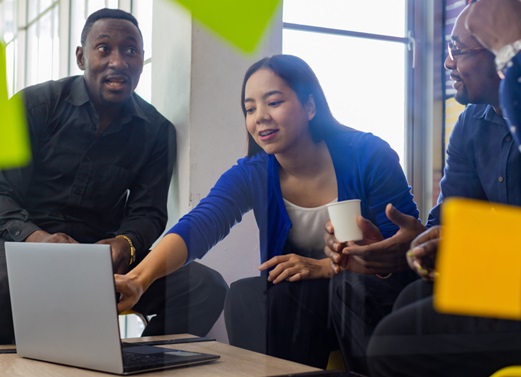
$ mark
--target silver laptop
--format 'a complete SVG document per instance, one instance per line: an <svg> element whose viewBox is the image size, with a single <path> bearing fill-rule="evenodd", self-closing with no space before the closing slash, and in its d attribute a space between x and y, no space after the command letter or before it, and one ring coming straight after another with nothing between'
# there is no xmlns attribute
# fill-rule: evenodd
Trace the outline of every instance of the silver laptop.
<svg viewBox="0 0 521 377"><path fill-rule="evenodd" d="M123 347L120 337L110 246L94 244L66 244L6 242L5 247L17 353L23 357L118 374L130 374L214 361L220 356L143 345Z"/></svg>

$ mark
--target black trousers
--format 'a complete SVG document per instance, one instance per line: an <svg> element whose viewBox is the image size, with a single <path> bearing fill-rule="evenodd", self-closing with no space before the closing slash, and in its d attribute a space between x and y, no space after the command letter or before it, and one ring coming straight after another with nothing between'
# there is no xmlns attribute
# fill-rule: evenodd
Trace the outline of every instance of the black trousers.
<svg viewBox="0 0 521 377"><path fill-rule="evenodd" d="M402 289L412 281L417 280L417 275L410 271L396 273L386 279L379 278L374 275L365 275L344 271L333 278L331 282L330 305L331 305L330 314L346 366L349 371L364 374L368 373L366 358L366 347L375 328L381 319L391 312L395 301Z"/></svg>
<svg viewBox="0 0 521 377"><path fill-rule="evenodd" d="M173 273L154 282L144 294L133 309L145 315L156 315L149 322L142 335L145 336L186 333L202 336L206 335L220 315L222 311L228 286L220 274L212 269L196 262L192 262ZM0 239L0 344L14 344L14 334L8 284L4 245L4 241Z"/></svg>
<svg viewBox="0 0 521 377"><path fill-rule="evenodd" d="M521 321L515 321L489 318L441 314L433 308L432 285L419 280L407 287L401 294L393 312L378 325L368 347L368 361L372 377L389 376L456 377L487 377L503 367L521 364Z"/></svg>
<svg viewBox="0 0 521 377"><path fill-rule="evenodd" d="M329 307L328 302L329 292L329 279L307 280L296 282L283 282L275 285L267 282L266 277L253 277L239 280L231 284L225 303L225 322L230 343L232 345L277 357L321 368L326 367L330 351L338 348L335 335L329 320Z"/></svg>

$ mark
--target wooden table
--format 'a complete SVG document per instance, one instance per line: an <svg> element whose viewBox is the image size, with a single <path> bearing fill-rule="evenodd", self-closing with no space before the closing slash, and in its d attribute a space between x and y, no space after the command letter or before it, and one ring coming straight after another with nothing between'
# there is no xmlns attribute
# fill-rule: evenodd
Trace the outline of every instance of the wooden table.
<svg viewBox="0 0 521 377"><path fill-rule="evenodd" d="M271 376L283 374L318 371L319 369L245 350L215 341L187 343L169 345L161 345L161 347L174 348L183 350L215 354L222 356L216 361L211 363L171 369L162 371L139 374L145 377L165 376L208 377L230 377L237 376L252 377ZM14 377L88 377L111 376L109 374L22 358L13 353L0 354L0 375ZM185 338L191 336L184 334L177 335L126 339L124 341L147 341L151 340ZM0 346L0 349L13 348L8 346Z"/></svg>

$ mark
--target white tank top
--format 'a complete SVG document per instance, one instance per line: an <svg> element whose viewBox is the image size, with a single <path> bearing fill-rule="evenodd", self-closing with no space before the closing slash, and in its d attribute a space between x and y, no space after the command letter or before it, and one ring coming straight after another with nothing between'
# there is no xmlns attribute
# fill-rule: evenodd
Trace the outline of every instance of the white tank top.
<svg viewBox="0 0 521 377"><path fill-rule="evenodd" d="M325 225L329 217L326 205L312 208L307 208L298 206L284 199L286 210L292 223L292 227L288 236L288 241L296 254L312 258L319 259L325 258L324 250L325 244L324 240L325 232ZM336 198L330 203L337 202Z"/></svg>

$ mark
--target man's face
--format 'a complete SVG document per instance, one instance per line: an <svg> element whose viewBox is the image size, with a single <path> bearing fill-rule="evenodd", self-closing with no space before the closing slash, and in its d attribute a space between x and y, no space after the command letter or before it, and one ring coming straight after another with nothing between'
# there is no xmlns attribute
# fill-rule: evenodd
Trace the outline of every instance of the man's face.
<svg viewBox="0 0 521 377"><path fill-rule="evenodd" d="M84 77L89 95L95 107L118 106L127 101L132 94L136 87L143 69L144 56L143 49L143 41L138 29L130 21L119 19L100 19L94 23L86 38L85 45L77 48L76 54L78 67L84 71Z"/></svg>
<svg viewBox="0 0 521 377"><path fill-rule="evenodd" d="M450 71L451 79L455 81L453 85L456 90L455 99L462 104L474 103L475 104L490 104L494 106L498 105L498 93L500 80L496 72L494 61L494 56L487 50L482 47L479 43L465 28L465 19L468 12L468 7L459 16L454 26L448 49L452 50L452 57L449 55L445 61L445 68Z"/></svg>

